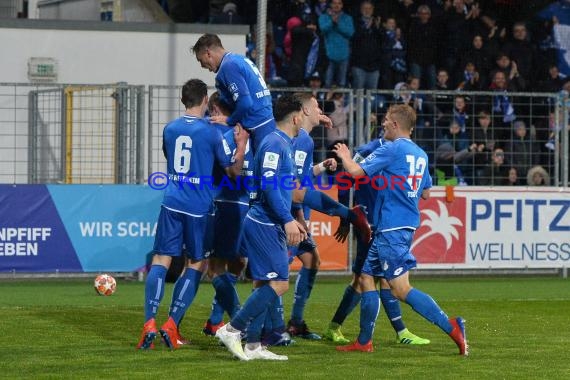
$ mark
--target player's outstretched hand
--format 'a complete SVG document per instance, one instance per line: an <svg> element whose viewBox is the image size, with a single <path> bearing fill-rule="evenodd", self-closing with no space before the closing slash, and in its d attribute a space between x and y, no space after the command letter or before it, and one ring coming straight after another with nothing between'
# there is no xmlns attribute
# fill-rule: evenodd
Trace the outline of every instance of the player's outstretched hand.
<svg viewBox="0 0 570 380"><path fill-rule="evenodd" d="M347 219L343 219L334 234L334 237L336 241L340 243L344 243L346 240L350 230L350 224Z"/></svg>
<svg viewBox="0 0 570 380"><path fill-rule="evenodd" d="M350 151L346 145L342 143L337 143L332 149L335 154L342 160L350 159L351 157Z"/></svg>
<svg viewBox="0 0 570 380"><path fill-rule="evenodd" d="M333 158L329 158L322 162L323 166L328 170L333 172L337 170L337 161Z"/></svg>
<svg viewBox="0 0 570 380"><path fill-rule="evenodd" d="M299 243L307 238L307 233L302 225L298 221L294 220L285 224L285 230L287 241L287 246L297 246Z"/></svg>

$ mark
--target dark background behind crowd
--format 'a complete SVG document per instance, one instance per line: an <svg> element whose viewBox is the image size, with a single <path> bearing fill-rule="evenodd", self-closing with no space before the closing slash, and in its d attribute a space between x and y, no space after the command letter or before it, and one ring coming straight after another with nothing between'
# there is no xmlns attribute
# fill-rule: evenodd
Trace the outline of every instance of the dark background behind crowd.
<svg viewBox="0 0 570 380"><path fill-rule="evenodd" d="M404 102L414 107L419 117L413 138L430 154L432 173L438 184L494 185L550 185L554 167L555 135L561 131L561 115L556 115L552 99L512 96L514 92L557 92L570 89L570 83L559 69L553 27L557 23L570 24L570 0L550 1L541 0L269 0L265 76L274 91L279 87L311 87L335 123L334 131L314 130L317 151L323 153L338 141L346 141L348 131L346 119L347 100L339 91L317 92L319 88L329 89L342 88L377 90L395 90L390 98L377 97L369 116L378 125L389 103ZM248 37L247 55L256 61L255 26L257 19L257 0L209 1L158 0L175 22L249 24L252 31ZM493 96L471 96L470 91L493 91ZM456 91L453 95L421 92L425 90Z"/></svg>

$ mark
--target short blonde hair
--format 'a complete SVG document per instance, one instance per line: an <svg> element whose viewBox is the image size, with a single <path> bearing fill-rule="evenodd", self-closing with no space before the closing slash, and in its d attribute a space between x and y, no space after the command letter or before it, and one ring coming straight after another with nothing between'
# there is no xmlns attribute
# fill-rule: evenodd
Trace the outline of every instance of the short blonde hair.
<svg viewBox="0 0 570 380"><path fill-rule="evenodd" d="M390 106L388 110L388 114L396 120L402 129L411 132L416 124L416 113L414 109L410 106L406 104L395 104Z"/></svg>

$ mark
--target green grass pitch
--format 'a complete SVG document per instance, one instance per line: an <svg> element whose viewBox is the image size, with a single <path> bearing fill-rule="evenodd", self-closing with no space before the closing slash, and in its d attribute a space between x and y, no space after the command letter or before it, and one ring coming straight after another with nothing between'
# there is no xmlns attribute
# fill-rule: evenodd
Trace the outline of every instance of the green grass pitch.
<svg viewBox="0 0 570 380"><path fill-rule="evenodd" d="M461 315L467 320L467 335L471 349L469 358L459 357L454 343L435 326L425 321L406 305L402 305L404 322L411 331L432 341L429 346L404 346L396 343L394 334L382 310L379 316L374 336L375 353L338 353L331 342L298 340L294 346L274 348L275 352L289 355L289 362L237 362L215 339L201 335L201 328L209 312L213 291L210 283L202 283L198 294L181 325L181 333L192 340L192 344L172 352L159 343L154 351L135 351L143 321L143 283L118 279L117 292L111 297L96 296L91 279L71 280L0 280L0 378L101 379L363 379L570 379L570 280L558 278L423 278L414 279L412 284L431 295L450 316ZM306 310L306 321L315 332L322 332L332 316L349 278L332 279L319 277ZM358 308L346 321L343 331L350 340L358 333ZM173 286L169 283L158 319L159 324L164 322ZM242 300L250 293L250 284L238 285ZM285 297L286 318L290 310L292 294L292 288Z"/></svg>

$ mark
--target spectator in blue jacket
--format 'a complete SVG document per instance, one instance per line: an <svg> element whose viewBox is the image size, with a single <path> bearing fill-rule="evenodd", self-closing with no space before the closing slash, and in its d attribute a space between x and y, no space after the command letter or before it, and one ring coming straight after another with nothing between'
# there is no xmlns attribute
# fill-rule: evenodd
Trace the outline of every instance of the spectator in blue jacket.
<svg viewBox="0 0 570 380"><path fill-rule="evenodd" d="M353 18L348 14L343 12L343 0L331 0L328 11L319 17L319 27L324 38L327 57L329 61L325 78L325 87L330 88L333 84L339 87L346 87L347 75L349 63L350 51L350 40L354 32Z"/></svg>

